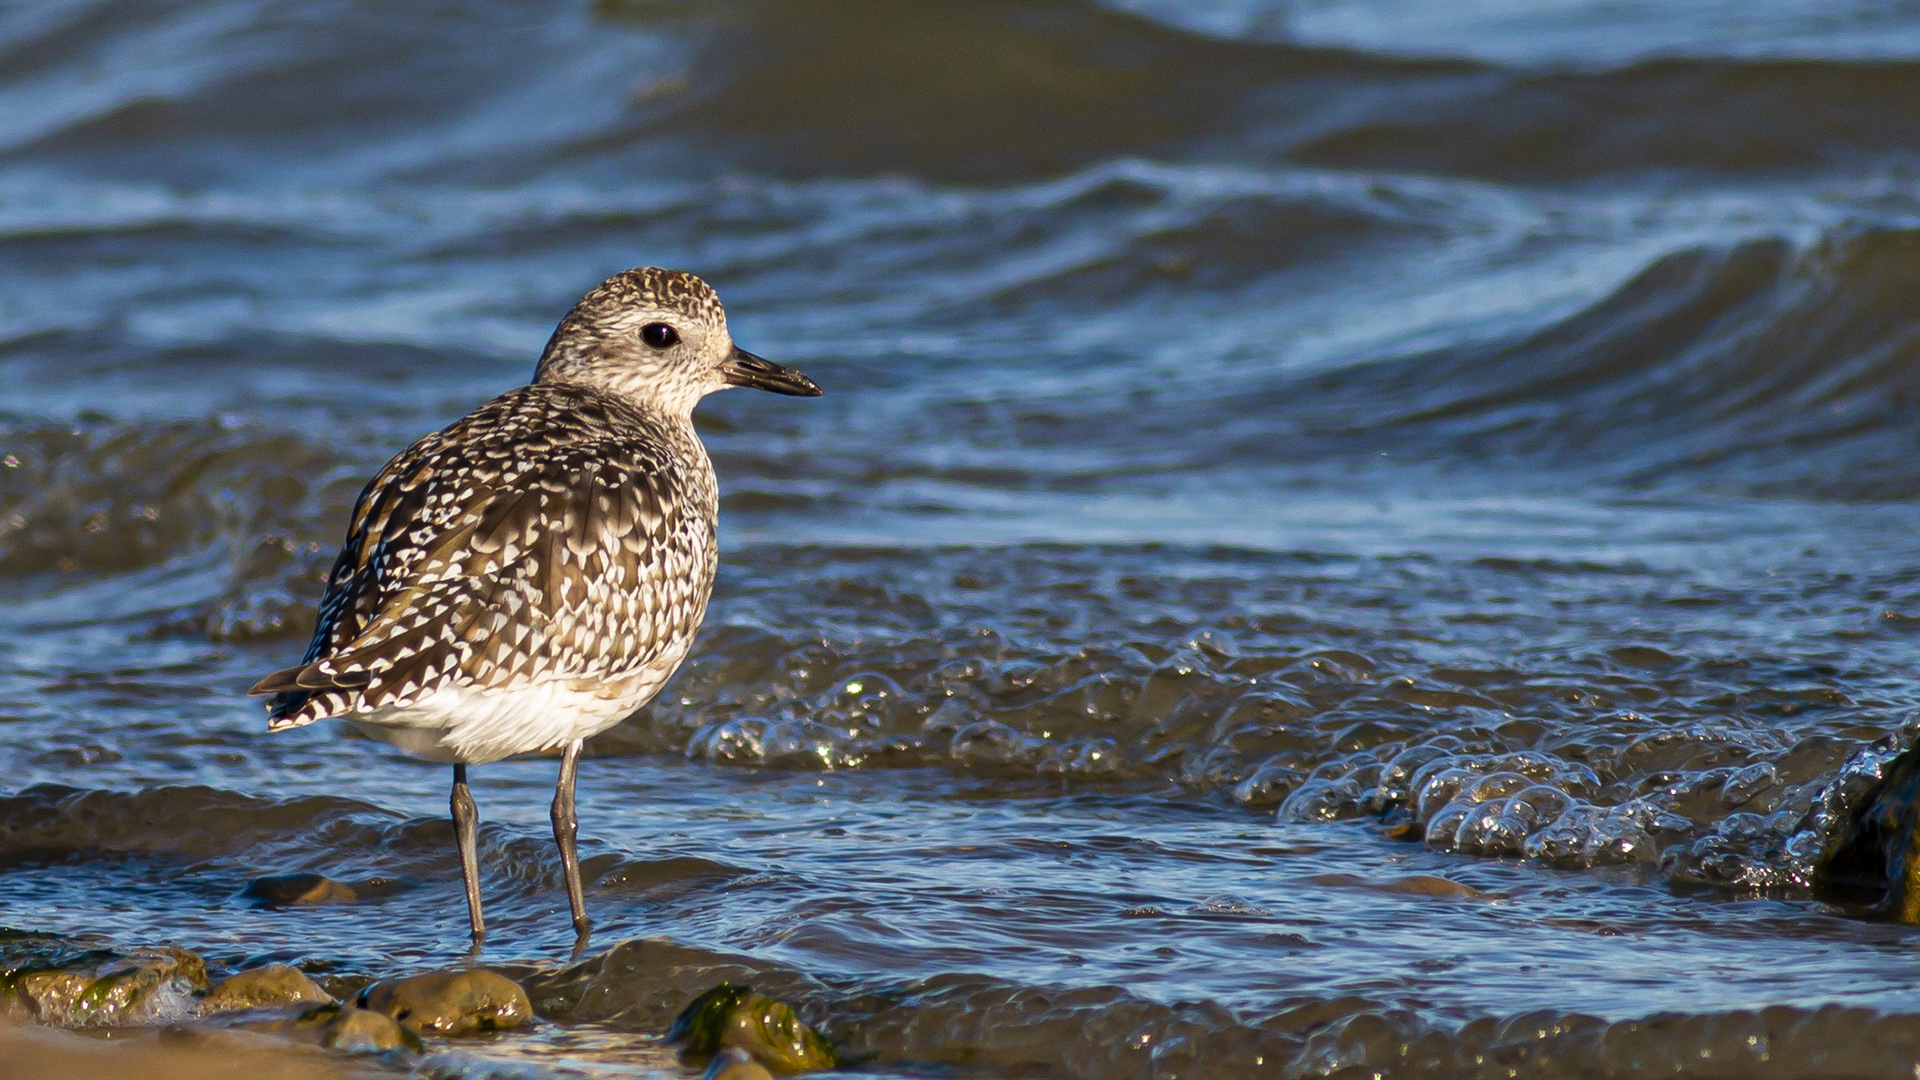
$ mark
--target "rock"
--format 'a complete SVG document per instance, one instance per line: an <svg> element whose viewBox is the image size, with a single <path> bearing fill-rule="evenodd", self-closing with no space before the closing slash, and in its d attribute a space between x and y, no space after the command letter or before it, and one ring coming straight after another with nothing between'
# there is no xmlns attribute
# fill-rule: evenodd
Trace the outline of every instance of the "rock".
<svg viewBox="0 0 1920 1080"><path fill-rule="evenodd" d="M243 898L253 900L265 907L272 908L350 902L360 899L360 894L352 885L313 873L302 872L260 877L251 881L240 894Z"/></svg>
<svg viewBox="0 0 1920 1080"><path fill-rule="evenodd" d="M373 1053L396 1049L421 1050L421 1045L417 1037L388 1016L368 1009L356 1007L340 1007L323 1027L320 1041L323 1046L346 1052Z"/></svg>
<svg viewBox="0 0 1920 1080"><path fill-rule="evenodd" d="M0 995L10 999L7 1012L22 1013L43 1024L71 1027L132 1026L182 1018L193 1012L192 995L207 988L206 967L198 955L183 949L158 947L119 951L53 935L0 930Z"/></svg>
<svg viewBox="0 0 1920 1080"><path fill-rule="evenodd" d="M724 1050L715 1056L702 1080L773 1080L773 1074L753 1059L747 1051L736 1047Z"/></svg>
<svg viewBox="0 0 1920 1080"><path fill-rule="evenodd" d="M334 999L314 981L298 969L286 964L271 964L262 967L239 972L215 985L200 1004L199 1010L202 1014L267 1007L313 1003L330 1003Z"/></svg>
<svg viewBox="0 0 1920 1080"><path fill-rule="evenodd" d="M527 995L520 985L491 971L477 969L464 971L434 971L404 979L379 981L362 992L358 1004L393 1019L416 1034L450 1036L516 1028L533 1022L533 1010Z"/></svg>
<svg viewBox="0 0 1920 1080"><path fill-rule="evenodd" d="M666 1035L667 1044L681 1046L683 1057L696 1062L714 1058L730 1049L738 1049L773 1073L794 1073L835 1067L839 1060L827 1041L799 1020L790 1007L745 987L724 983L698 996L680 1013ZM747 1080L753 1073L741 1073L732 1080Z"/></svg>
<svg viewBox="0 0 1920 1080"><path fill-rule="evenodd" d="M357 1053L374 1053L400 1049L417 1052L424 1049L419 1038L384 1014L349 1004L329 1003L308 1008L297 1015L240 1020L237 1027L297 1042Z"/></svg>
<svg viewBox="0 0 1920 1080"><path fill-rule="evenodd" d="M1839 833L1820 859L1815 876L1816 889L1827 898L1870 904L1882 915L1908 923L1920 923L1920 812L1920 747L1909 747L1884 768L1881 779L1860 795Z"/></svg>

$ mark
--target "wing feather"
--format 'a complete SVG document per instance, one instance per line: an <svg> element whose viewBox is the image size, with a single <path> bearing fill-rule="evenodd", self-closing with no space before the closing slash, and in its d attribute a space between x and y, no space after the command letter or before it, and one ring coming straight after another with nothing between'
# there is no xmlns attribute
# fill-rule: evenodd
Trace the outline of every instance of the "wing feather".
<svg viewBox="0 0 1920 1080"><path fill-rule="evenodd" d="M712 570L711 482L643 429L627 432L557 422L544 439L528 440L525 419L475 431L487 410L421 441L389 463L357 500L348 537L331 575L304 663L265 677L250 692L276 695L271 712L277 727L408 703L451 681L486 689L535 678L614 679L657 661L694 632L703 613ZM697 569L692 579L668 580L637 565L652 558ZM683 507L662 493L688 486L708 492L705 507ZM608 596L608 586L627 592L649 586L689 595L668 597ZM691 613L691 618L653 624L648 611Z"/></svg>

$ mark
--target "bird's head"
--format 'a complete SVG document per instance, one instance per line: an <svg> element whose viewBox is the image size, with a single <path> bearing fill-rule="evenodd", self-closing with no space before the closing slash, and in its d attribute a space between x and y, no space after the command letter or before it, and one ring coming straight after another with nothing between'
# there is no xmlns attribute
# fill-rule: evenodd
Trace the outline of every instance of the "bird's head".
<svg viewBox="0 0 1920 1080"><path fill-rule="evenodd" d="M534 381L589 386L675 416L689 416L695 404L708 393L734 386L747 386L795 396L820 396L821 390L804 374L743 351L732 342L723 308L714 290L698 277L680 271L646 267L618 273L589 292L558 325L539 362Z"/></svg>

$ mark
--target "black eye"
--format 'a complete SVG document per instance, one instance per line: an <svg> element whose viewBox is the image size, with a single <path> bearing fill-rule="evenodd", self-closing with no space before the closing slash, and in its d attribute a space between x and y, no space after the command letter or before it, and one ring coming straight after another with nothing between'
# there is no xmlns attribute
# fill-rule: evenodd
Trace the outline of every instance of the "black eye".
<svg viewBox="0 0 1920 1080"><path fill-rule="evenodd" d="M639 331L641 339L648 345L657 349L665 349L679 343L680 337L675 329L668 324L656 322L644 325Z"/></svg>

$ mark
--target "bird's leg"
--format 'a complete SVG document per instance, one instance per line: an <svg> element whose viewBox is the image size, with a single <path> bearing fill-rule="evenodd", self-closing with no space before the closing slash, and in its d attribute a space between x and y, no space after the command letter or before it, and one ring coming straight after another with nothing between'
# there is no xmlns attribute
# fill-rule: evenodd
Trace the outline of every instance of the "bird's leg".
<svg viewBox="0 0 1920 1080"><path fill-rule="evenodd" d="M556 842L559 847L573 923L577 933L584 938L592 927L585 908L577 851L577 821L575 805L575 792L578 761L583 748L583 740L574 740L564 749L555 795L551 809L551 816Z"/></svg>
<svg viewBox="0 0 1920 1080"><path fill-rule="evenodd" d="M453 785L450 799L452 819L456 829L457 844L462 865L463 878L470 916L472 939L477 944L485 939L478 875L477 848L477 810L468 787L465 764L455 764Z"/></svg>

